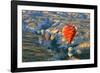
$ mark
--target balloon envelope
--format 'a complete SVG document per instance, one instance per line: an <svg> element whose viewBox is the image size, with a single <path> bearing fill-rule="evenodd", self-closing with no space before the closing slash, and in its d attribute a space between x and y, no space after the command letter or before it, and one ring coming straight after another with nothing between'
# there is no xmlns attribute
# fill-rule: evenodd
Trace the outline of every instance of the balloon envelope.
<svg viewBox="0 0 100 73"><path fill-rule="evenodd" d="M76 33L76 29L74 25L72 24L67 24L69 25L65 25L62 30L63 37L65 38L68 43L68 44L72 44L71 43Z"/></svg>

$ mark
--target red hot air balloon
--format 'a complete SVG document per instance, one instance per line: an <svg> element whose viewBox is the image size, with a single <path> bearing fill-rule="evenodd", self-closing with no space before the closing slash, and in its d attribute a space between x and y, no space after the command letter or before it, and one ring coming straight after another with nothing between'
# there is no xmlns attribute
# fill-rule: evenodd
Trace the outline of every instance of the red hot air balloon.
<svg viewBox="0 0 100 73"><path fill-rule="evenodd" d="M74 25L72 24L67 24L69 25L65 25L62 30L63 37L65 38L68 43L68 44L72 44L71 43L76 33L76 29Z"/></svg>

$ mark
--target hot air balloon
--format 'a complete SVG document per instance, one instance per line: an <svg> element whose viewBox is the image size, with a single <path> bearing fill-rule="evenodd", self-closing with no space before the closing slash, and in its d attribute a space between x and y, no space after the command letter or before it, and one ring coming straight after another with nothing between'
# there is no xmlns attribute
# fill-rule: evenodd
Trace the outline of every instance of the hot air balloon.
<svg viewBox="0 0 100 73"><path fill-rule="evenodd" d="M76 29L74 25L72 24L67 24L69 25L65 25L62 30L62 32L64 39L69 43L67 44L71 44L72 41L75 36L76 32Z"/></svg>

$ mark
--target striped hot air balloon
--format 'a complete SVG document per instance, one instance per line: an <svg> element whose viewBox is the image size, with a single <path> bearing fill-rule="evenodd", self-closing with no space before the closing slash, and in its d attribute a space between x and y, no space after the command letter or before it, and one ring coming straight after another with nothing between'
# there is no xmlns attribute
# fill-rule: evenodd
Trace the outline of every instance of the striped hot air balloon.
<svg viewBox="0 0 100 73"><path fill-rule="evenodd" d="M72 44L71 43L76 33L76 29L74 25L70 23L70 24L65 25L62 30L63 37L65 38L68 43L68 44Z"/></svg>

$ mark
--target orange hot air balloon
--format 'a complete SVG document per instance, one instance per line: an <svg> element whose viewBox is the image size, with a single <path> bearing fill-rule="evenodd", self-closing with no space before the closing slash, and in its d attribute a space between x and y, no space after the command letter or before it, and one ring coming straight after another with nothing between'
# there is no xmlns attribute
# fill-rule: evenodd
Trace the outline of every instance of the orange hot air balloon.
<svg viewBox="0 0 100 73"><path fill-rule="evenodd" d="M65 41L68 41L68 44L72 44L71 43L76 33L76 29L74 25L72 24L67 24L69 25L65 25L62 30L63 37L67 40Z"/></svg>

